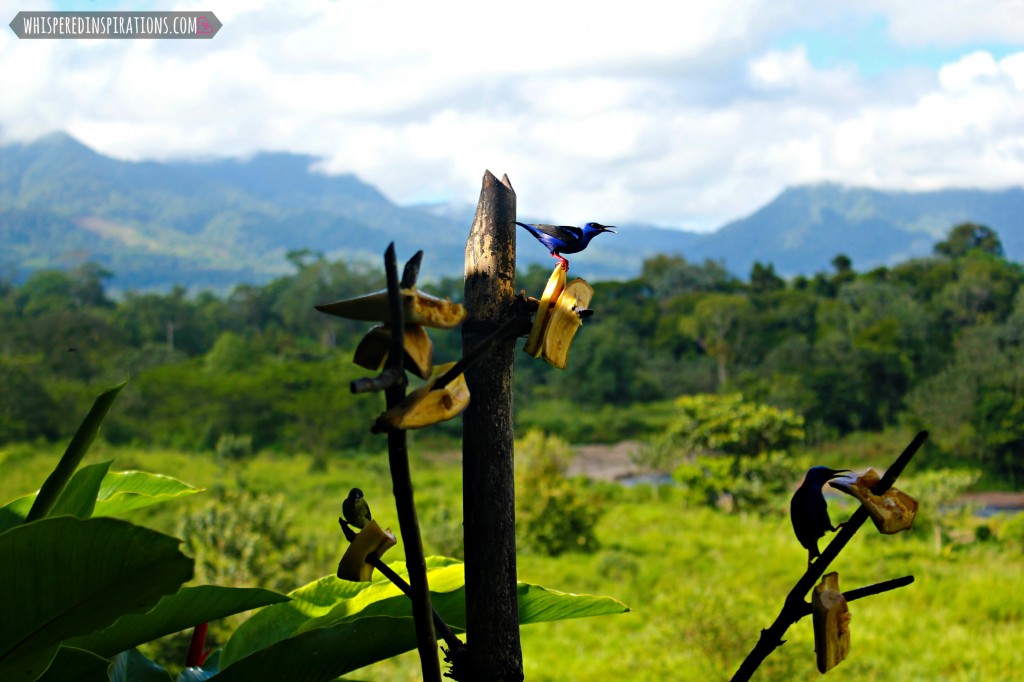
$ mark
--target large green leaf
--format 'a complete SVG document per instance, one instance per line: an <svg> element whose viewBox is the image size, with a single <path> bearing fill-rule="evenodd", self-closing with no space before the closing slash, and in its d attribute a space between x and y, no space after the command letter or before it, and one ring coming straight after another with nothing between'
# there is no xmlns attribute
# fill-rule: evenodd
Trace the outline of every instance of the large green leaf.
<svg viewBox="0 0 1024 682"><path fill-rule="evenodd" d="M76 471L48 515L53 516L69 515L81 518L88 518L92 516L102 481L108 471L111 461L107 461L83 467Z"/></svg>
<svg viewBox="0 0 1024 682"><path fill-rule="evenodd" d="M226 645L221 658L221 666L225 667L245 656L290 636L300 627L311 619L327 615L341 601L353 598L361 592L377 585L392 585L386 578L375 571L372 582L359 583L340 580L334 575L326 576L290 592L288 596L291 601L275 605L259 610L238 628ZM433 556L425 558L428 570L453 565L463 565L457 560L446 557ZM407 575L404 562L397 561L388 565L400 575Z"/></svg>
<svg viewBox="0 0 1024 682"><path fill-rule="evenodd" d="M23 523L36 497L35 493L18 498L8 503L0 509L0 533Z"/></svg>
<svg viewBox="0 0 1024 682"><path fill-rule="evenodd" d="M387 581L375 583L350 598L341 600L332 607L330 611L322 616L311 618L296 630L295 635L317 628L331 626L359 615L382 615L406 617L412 615L410 601L398 587ZM464 587L464 569L462 564L453 565L428 570L428 582L433 606L448 624L450 617L457 617L465 610L460 606L464 601L460 590ZM459 591L455 612L451 612L441 604L441 596ZM365 613L368 609L372 609L371 613Z"/></svg>
<svg viewBox="0 0 1024 682"><path fill-rule="evenodd" d="M109 389L97 397L92 407L73 437L60 461L42 486L26 518L27 521L34 521L48 516L97 435L100 426L120 390L126 385L127 381Z"/></svg>
<svg viewBox="0 0 1024 682"><path fill-rule="evenodd" d="M518 586L518 606L520 623L525 625L546 622L625 613L631 611L628 606L610 597L589 595L580 595L561 592L535 585L520 582ZM464 621L455 621L461 627L465 627Z"/></svg>
<svg viewBox="0 0 1024 682"><path fill-rule="evenodd" d="M109 516L194 494L202 490L169 476L138 471L109 472L104 478L99 490L94 516Z"/></svg>
<svg viewBox="0 0 1024 682"><path fill-rule="evenodd" d="M109 667L109 682L171 682L172 677L164 668L149 659L136 649L132 649L118 654Z"/></svg>
<svg viewBox="0 0 1024 682"><path fill-rule="evenodd" d="M288 594L290 601L261 609L240 625L225 646L221 658L221 666L226 667L241 658L291 636L297 629L312 618L325 615L340 601L351 598L376 583L358 583L341 580L331 574L297 589Z"/></svg>
<svg viewBox="0 0 1024 682"><path fill-rule="evenodd" d="M143 643L207 622L264 606L288 601L288 597L272 591L258 588L237 588L207 585L183 588L174 594L163 597L153 609L143 614L126 615L111 626L99 631L69 640L68 645L91 651L103 657L109 657Z"/></svg>
<svg viewBox="0 0 1024 682"><path fill-rule="evenodd" d="M95 506L90 508L90 516L111 516L196 493L202 490L172 477L138 471L108 472L96 488L89 486ZM14 500L0 509L0 532L23 523L36 498L35 493ZM110 465L106 463L84 467L75 474L58 503L62 505L72 489L80 492L75 495L81 497L81 490L86 489L86 483L80 486L76 483L85 476L94 477L101 467ZM65 512L77 516L83 515L69 511ZM50 515L57 515L56 507Z"/></svg>
<svg viewBox="0 0 1024 682"><path fill-rule="evenodd" d="M221 677L230 672L226 679L241 679L260 670L268 675L262 679L308 679L321 679L328 680L356 669L416 648L416 638L409 599L382 577L371 583L354 584L327 577L292 593L292 602L273 606L257 613L237 630L226 647ZM518 590L520 622L524 624L627 612L630 608L611 598L563 593L520 582ZM428 569L432 604L448 625L457 632L466 629L463 564L448 562Z"/></svg>
<svg viewBox="0 0 1024 682"><path fill-rule="evenodd" d="M110 663L107 659L85 650L65 646L61 646L50 665L42 676L36 682L108 682L108 668Z"/></svg>
<svg viewBox="0 0 1024 682"><path fill-rule="evenodd" d="M62 641L107 627L122 615L150 610L163 596L176 592L192 575L194 561L180 552L178 539L116 519L100 518L84 520L63 516L24 524L0 534L0 600L4 616L0 621L0 680L31 680L39 675L53 657Z"/></svg>
<svg viewBox="0 0 1024 682"><path fill-rule="evenodd" d="M400 618L385 616L374 616L343 623L327 628L320 628L278 642L249 656L222 670L214 679L219 682L280 681L326 682L346 673L415 648L416 640L412 617Z"/></svg>

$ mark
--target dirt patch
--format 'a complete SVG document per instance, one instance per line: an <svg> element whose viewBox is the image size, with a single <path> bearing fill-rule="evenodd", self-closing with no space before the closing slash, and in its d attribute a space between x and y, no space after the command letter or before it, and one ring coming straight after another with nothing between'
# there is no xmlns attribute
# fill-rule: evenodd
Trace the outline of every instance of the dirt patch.
<svg viewBox="0 0 1024 682"><path fill-rule="evenodd" d="M990 509L1001 510L1020 510L1024 509L1024 493L1020 492L977 492L967 494L961 497L961 501L970 504L977 504Z"/></svg>
<svg viewBox="0 0 1024 682"><path fill-rule="evenodd" d="M638 441L624 441L616 444L594 444L573 446L575 456L567 471L570 476L582 475L594 479L612 481L642 473L642 469L632 461L632 456L645 445Z"/></svg>

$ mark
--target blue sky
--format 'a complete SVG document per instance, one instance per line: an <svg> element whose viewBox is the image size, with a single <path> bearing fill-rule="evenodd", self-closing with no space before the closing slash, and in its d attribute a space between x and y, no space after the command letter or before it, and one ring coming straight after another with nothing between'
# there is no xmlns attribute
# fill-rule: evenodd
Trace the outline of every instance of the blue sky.
<svg viewBox="0 0 1024 682"><path fill-rule="evenodd" d="M892 1L732 0L727 3L649 0L595 6L591 1L524 0L500 5L473 0L373 3L349 0L284 3L259 0L204 3L225 25L212 41L153 41L17 40L8 28L0 34L0 142L22 142L61 129L103 153L130 160L252 155L260 151L290 151L319 157L318 171L355 173L403 204L431 199L474 204L484 169L510 175L522 213L560 222L642 222L706 231L757 209L788 186L825 181L892 189L1024 186L1024 0L931 0L927 3ZM194 10L193 2L106 3L85 1L48 4L53 9ZM18 0L0 0L4 24L26 7Z"/></svg>
<svg viewBox="0 0 1024 682"><path fill-rule="evenodd" d="M919 68L938 71L944 64L953 62L966 54L983 51L993 55L997 60L1021 50L1023 46L1004 42L966 40L953 44L924 43L920 44L900 44L891 34L885 15L875 14L849 18L845 21L816 28L795 28L783 32L773 43L778 50L790 50L803 45L810 64L819 69L828 69L853 64L865 77L876 77L891 72L911 68Z"/></svg>

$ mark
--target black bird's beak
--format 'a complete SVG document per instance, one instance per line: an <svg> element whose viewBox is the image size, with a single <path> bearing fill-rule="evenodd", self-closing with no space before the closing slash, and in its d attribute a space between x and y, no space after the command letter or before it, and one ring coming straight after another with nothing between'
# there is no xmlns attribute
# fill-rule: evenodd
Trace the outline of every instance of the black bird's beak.
<svg viewBox="0 0 1024 682"><path fill-rule="evenodd" d="M836 478L840 476L845 473L849 473L851 471L849 470L832 470L829 480Z"/></svg>
<svg viewBox="0 0 1024 682"><path fill-rule="evenodd" d="M600 227L602 231L610 232L612 233L616 233L615 226L604 226L602 225L598 227Z"/></svg>

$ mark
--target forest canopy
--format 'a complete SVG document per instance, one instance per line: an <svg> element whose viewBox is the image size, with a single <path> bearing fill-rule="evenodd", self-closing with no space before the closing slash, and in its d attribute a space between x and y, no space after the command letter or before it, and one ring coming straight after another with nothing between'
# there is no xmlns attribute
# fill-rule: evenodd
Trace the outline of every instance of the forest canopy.
<svg viewBox="0 0 1024 682"><path fill-rule="evenodd" d="M732 393L802 415L810 441L902 424L930 430L944 453L1020 482L1024 465L1024 267L1005 258L998 234L983 225L956 225L930 256L860 273L848 257L837 254L831 271L784 281L769 263L755 263L746 280L735 278L718 262L691 263L683 255L660 255L646 260L638 278L595 283L594 314L574 346L573 361L564 372L553 372L524 355L517 358L516 425L554 431L573 442L612 441L651 434L669 424L674 398L699 393ZM104 288L110 273L90 262L68 271L39 270L19 284L0 281L0 443L65 437L98 388L133 377L104 429L111 442L172 445L186 449L213 449L222 436L251 437L252 448L321 453L374 444L367 428L377 408L350 395L347 384L358 373L349 360L365 326L318 314L312 305L383 288L381 272L304 251L288 255L295 272L262 286L238 285L226 297L177 287L166 293L127 293L114 300ZM538 296L549 270L536 264L518 275L517 288ZM435 335L435 357L443 361L459 356L458 334ZM424 288L456 300L461 298L462 281L447 278Z"/></svg>

